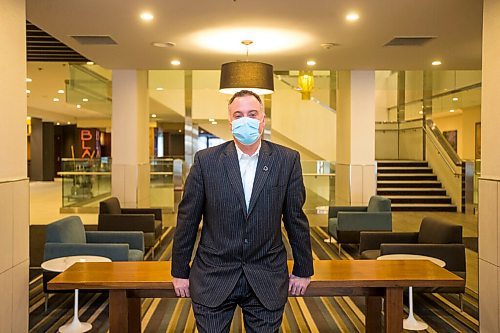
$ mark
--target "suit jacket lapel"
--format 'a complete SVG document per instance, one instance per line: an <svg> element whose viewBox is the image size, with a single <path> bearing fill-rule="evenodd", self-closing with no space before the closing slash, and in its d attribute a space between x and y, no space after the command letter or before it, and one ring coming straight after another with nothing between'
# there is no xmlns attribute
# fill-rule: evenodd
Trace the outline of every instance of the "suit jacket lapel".
<svg viewBox="0 0 500 333"><path fill-rule="evenodd" d="M246 204L244 196L244 192L238 158L234 142L230 142L224 151L224 155L223 162L230 182L234 190L246 217L247 213Z"/></svg>
<svg viewBox="0 0 500 333"><path fill-rule="evenodd" d="M272 166L274 162L274 158L272 154L272 150L268 142L263 140L262 143L256 170L255 178L249 205L248 215L250 215L255 205L259 195L263 188L268 176L272 169Z"/></svg>

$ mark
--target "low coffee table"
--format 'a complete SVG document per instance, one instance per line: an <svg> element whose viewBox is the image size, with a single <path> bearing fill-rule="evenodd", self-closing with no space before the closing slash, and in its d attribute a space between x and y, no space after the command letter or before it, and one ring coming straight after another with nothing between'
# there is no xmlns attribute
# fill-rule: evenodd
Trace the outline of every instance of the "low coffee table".
<svg viewBox="0 0 500 333"><path fill-rule="evenodd" d="M110 262L112 261L108 258L100 256L90 256L82 255L80 256L72 256L56 258L43 262L41 265L42 268L48 271L57 272L62 272L77 262ZM74 307L74 314L72 322L70 324L64 325L59 328L59 332L65 333L84 332L89 331L92 327L91 323L80 322L78 316L78 300L79 290L75 288Z"/></svg>
<svg viewBox="0 0 500 333"><path fill-rule="evenodd" d="M425 322L416 320L414 316L413 305L413 287L409 287L409 313L408 318L403 320L403 328L407 330L424 330L428 328L428 326ZM387 255L378 256L377 260L428 260L441 267L445 267L446 263L444 261L437 258L422 255L406 254L391 254Z"/></svg>

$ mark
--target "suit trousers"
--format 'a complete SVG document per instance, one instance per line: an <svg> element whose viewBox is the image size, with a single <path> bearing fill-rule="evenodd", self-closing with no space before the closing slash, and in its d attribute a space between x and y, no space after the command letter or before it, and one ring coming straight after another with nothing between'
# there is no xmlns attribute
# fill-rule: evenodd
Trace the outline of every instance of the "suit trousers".
<svg viewBox="0 0 500 333"><path fill-rule="evenodd" d="M192 302L193 310L198 330L201 333L214 333L229 332L234 314L237 305L241 307L243 315L244 326L247 333L271 333L278 332L283 318L284 307L277 310L270 310L264 307L255 294L248 282L243 272L239 278L235 287L227 299L220 305L216 307L208 307L198 303Z"/></svg>

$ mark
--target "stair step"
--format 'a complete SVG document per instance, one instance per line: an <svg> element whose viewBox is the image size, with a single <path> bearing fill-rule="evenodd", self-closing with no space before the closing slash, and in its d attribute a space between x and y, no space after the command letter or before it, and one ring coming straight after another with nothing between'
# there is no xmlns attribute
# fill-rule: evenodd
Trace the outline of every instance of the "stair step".
<svg viewBox="0 0 500 333"><path fill-rule="evenodd" d="M426 167L378 167L377 170L378 174L384 174L391 173L398 174L419 173L428 173L432 174L433 172L432 168Z"/></svg>
<svg viewBox="0 0 500 333"><path fill-rule="evenodd" d="M377 194L385 196L389 196L393 195L397 196L402 195L417 196L438 195L442 195L446 196L446 190L442 188L403 188L405 187L397 188L393 188L387 187L389 188L380 188L377 190Z"/></svg>
<svg viewBox="0 0 500 333"><path fill-rule="evenodd" d="M433 204L451 204L451 198L447 196L407 196L385 196L390 199L392 204L428 204L426 203Z"/></svg>
<svg viewBox="0 0 500 333"><path fill-rule="evenodd" d="M428 167L428 162L424 161L403 160L380 160L378 161L377 162L377 166L380 167L415 167L419 166L424 167Z"/></svg>
<svg viewBox="0 0 500 333"><path fill-rule="evenodd" d="M390 174L378 174L377 179L380 180L437 180L437 176L433 174L425 173L398 174L392 173Z"/></svg>
<svg viewBox="0 0 500 333"><path fill-rule="evenodd" d="M377 186L379 189L384 188L392 188L396 187L411 188L441 188L442 186L439 181L427 180L416 180L418 181L410 180L384 180L382 181L377 181Z"/></svg>
<svg viewBox="0 0 500 333"><path fill-rule="evenodd" d="M392 211L434 211L453 212L457 212L457 208L455 205L449 204L393 204L391 205Z"/></svg>

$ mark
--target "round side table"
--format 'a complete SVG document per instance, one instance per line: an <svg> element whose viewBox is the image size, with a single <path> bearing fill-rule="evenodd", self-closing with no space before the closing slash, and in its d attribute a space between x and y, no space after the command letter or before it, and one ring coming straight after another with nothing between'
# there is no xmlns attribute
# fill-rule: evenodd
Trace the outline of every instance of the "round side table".
<svg viewBox="0 0 500 333"><path fill-rule="evenodd" d="M409 286L409 313L408 318L403 320L403 328L407 330L425 330L429 327L425 322L416 320L414 316L413 305L413 287ZM446 263L442 260L437 258L422 255L406 254L391 254L387 255L378 256L377 260L428 260L441 267L445 267Z"/></svg>
<svg viewBox="0 0 500 333"><path fill-rule="evenodd" d="M55 272L63 272L75 263L80 262L110 262L112 261L108 258L100 256L92 256L82 255L80 256L72 256L55 258L42 263L41 266L44 270ZM85 332L89 331L93 326L89 323L79 321L78 314L78 300L79 290L75 288L74 307L74 314L72 322L70 324L64 325L59 328L59 332L64 333L68 333Z"/></svg>

